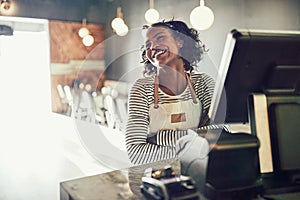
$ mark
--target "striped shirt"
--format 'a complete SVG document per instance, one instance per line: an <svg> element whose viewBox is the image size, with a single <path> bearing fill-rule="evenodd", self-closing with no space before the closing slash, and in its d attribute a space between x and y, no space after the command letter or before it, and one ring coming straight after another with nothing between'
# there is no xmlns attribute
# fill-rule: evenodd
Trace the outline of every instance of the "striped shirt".
<svg viewBox="0 0 300 200"><path fill-rule="evenodd" d="M187 130L161 130L156 133L156 144L147 142L147 137L150 135L149 130L149 111L150 105L154 103L154 77L145 77L137 80L133 85L130 91L128 105L129 107L128 120L126 128L126 134L125 139L127 151L131 162L135 164L143 164L167 159L176 158L175 145L177 140L181 137L187 134ZM202 107L202 115L199 124L199 126L207 125L207 121L208 117L207 114L210 107L212 97L214 88L214 80L206 74L201 74L191 73L191 79L193 87ZM192 99L191 91L187 88L182 94L175 96L168 95L159 90L158 93L158 103L163 104L174 103L180 101L186 101Z"/></svg>

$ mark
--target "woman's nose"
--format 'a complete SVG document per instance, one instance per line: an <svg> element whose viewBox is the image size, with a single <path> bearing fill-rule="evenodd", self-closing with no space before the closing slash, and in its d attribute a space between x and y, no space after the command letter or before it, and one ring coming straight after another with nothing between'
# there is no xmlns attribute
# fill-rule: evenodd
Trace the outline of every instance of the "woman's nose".
<svg viewBox="0 0 300 200"><path fill-rule="evenodd" d="M157 49L157 48L159 45L157 42L153 41L152 40L150 48L151 50L156 49Z"/></svg>

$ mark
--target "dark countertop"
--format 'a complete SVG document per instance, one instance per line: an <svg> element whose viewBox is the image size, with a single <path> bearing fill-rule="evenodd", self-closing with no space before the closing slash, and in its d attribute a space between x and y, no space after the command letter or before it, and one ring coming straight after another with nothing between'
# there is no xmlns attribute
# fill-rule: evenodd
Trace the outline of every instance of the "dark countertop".
<svg viewBox="0 0 300 200"><path fill-rule="evenodd" d="M174 170L176 174L180 174L180 165L178 160L167 160L163 161L136 166L124 169L87 177L77 179L63 182L60 185L60 200L97 200L120 199L142 199L142 195L140 191L140 187L142 183L141 177L143 177L145 169L151 167L154 169L159 169L164 168L167 164L171 165Z"/></svg>
<svg viewBox="0 0 300 200"><path fill-rule="evenodd" d="M60 183L60 199L63 200L112 200L118 199L119 200L127 199L125 200L131 200L144 199L140 191L140 186L143 184L141 179L144 175L144 170L150 167L154 169L162 169L167 165L171 165L174 170L176 174L180 174L180 164L179 160L166 160L159 162L136 166L124 169L114 171L97 175L66 181ZM296 192L282 194L266 195L267 198L275 200L296 200L300 199L300 191ZM263 200L266 198L259 197L255 200ZM207 199L201 195L201 200Z"/></svg>

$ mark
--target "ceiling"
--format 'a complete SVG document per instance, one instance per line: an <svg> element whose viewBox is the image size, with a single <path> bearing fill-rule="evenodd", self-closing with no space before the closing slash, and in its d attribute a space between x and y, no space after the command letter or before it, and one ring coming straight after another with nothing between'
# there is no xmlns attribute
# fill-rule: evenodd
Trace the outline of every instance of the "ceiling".
<svg viewBox="0 0 300 200"><path fill-rule="evenodd" d="M11 0L13 6L11 6L12 10L7 14L3 12L0 12L0 15L5 16L12 16L30 18L37 18L53 20L71 21L76 22L81 22L83 18L86 18L88 23L105 24L106 22L106 18L108 11L108 5L112 3L116 0L17 0Z"/></svg>

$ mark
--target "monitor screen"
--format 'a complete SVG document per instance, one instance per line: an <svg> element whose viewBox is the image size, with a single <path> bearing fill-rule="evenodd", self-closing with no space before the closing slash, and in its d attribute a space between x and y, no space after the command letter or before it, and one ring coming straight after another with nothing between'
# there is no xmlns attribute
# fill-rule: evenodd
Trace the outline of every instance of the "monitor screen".
<svg viewBox="0 0 300 200"><path fill-rule="evenodd" d="M212 119L218 122L235 123L245 123L249 122L248 115L247 99L250 94L256 92L272 92L277 89L283 92L299 92L300 86L299 76L300 58L300 32L294 31L274 31L252 30L238 30L234 29L228 35L225 45L219 69L219 74L216 82L216 86L212 104L212 108L210 112Z"/></svg>

